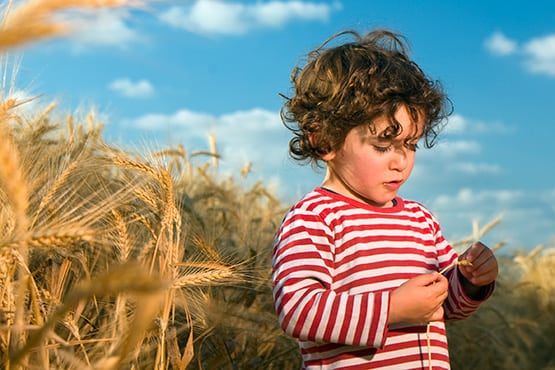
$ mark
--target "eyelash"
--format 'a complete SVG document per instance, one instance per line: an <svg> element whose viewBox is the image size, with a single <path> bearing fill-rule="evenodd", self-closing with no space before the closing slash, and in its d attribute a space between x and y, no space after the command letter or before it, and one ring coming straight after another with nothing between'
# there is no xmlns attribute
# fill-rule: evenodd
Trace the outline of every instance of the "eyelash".
<svg viewBox="0 0 555 370"><path fill-rule="evenodd" d="M407 143L406 142L405 147L408 149L412 151L416 151L419 147L417 143Z"/></svg>
<svg viewBox="0 0 555 370"><path fill-rule="evenodd" d="M385 147L383 146L379 146L375 145L373 146L376 151L380 153L385 153L392 149L392 145L389 145Z"/></svg>
<svg viewBox="0 0 555 370"><path fill-rule="evenodd" d="M393 146L394 145L382 146L375 145L373 146L376 151L380 153L385 153L389 151L390 151ZM405 142L404 147L412 151L416 151L418 148L418 144L416 143L412 144L410 143L406 143Z"/></svg>

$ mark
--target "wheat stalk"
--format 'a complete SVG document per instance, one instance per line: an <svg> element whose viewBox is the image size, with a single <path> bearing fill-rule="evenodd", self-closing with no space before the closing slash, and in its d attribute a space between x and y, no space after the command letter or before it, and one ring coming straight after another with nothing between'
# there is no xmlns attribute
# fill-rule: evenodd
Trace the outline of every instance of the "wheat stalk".
<svg viewBox="0 0 555 370"><path fill-rule="evenodd" d="M118 255L120 262L125 262L129 259L131 251L129 231L128 230L127 224L120 212L113 210L112 213L114 217L115 228L116 238L116 246L118 250Z"/></svg>
<svg viewBox="0 0 555 370"><path fill-rule="evenodd" d="M76 161L72 162L55 181L53 185L50 188L47 194L42 198L37 210L35 213L35 217L31 224L35 224L41 212L46 205L51 203L54 198L57 191L61 188L63 184L65 184L68 178L80 164L80 162L76 160Z"/></svg>
<svg viewBox="0 0 555 370"><path fill-rule="evenodd" d="M169 287L167 283L156 276L144 274L144 268L133 264L126 264L111 268L112 270L91 280L80 283L65 299L63 304L59 306L47 321L37 331L30 335L26 344L20 349L12 354L9 359L10 365L16 367L40 342L52 329L56 323L60 320L74 307L80 302L91 297L122 293L123 292L129 293L150 295L158 293L165 290ZM146 323L150 322L140 312L140 322L136 323L143 331ZM154 311L149 309L145 311L151 315ZM140 301L142 302L149 301L147 298Z"/></svg>
<svg viewBox="0 0 555 370"><path fill-rule="evenodd" d="M0 49L9 48L42 38L50 37L62 34L68 32L69 28L64 24L53 20L54 16L61 11L73 8L89 8L112 7L120 7L130 3L126 0L31 0L12 9L10 5L4 15L3 22L3 26L0 30Z"/></svg>
<svg viewBox="0 0 555 370"><path fill-rule="evenodd" d="M6 247L13 248L17 248L24 244L26 244L29 248L38 249L45 249L50 250L54 248L59 248L71 246L83 242L89 242L93 240L94 234L89 230L85 230L81 231L76 231L75 233L55 234L37 235L33 235L24 240L19 240L9 243Z"/></svg>
<svg viewBox="0 0 555 370"><path fill-rule="evenodd" d="M189 273L179 277L174 281L173 286L175 288L180 288L211 284L210 285L222 280L228 279L233 276L233 272L230 268L226 266L221 265L219 266L215 266L212 270L203 272Z"/></svg>
<svg viewBox="0 0 555 370"><path fill-rule="evenodd" d="M150 270L153 271L157 261L158 269L165 276L173 281L177 279L177 271L175 267L181 256L180 245L181 216L175 204L174 196L173 181L168 171L160 166L155 168L149 165L128 158L124 156L116 156L113 162L127 168L137 170L146 174L154 180L157 187L157 193L162 197L162 207L163 213L161 217L160 228L154 248L154 254L152 258ZM175 310L175 291L173 289L166 292L161 314L158 319L160 331L159 332L158 348L156 358L156 366L160 368L166 368L166 347L167 343L166 336L170 317ZM141 199L149 199L148 195L142 193Z"/></svg>
<svg viewBox="0 0 555 370"><path fill-rule="evenodd" d="M24 240L23 236L27 232L28 226L27 210L29 201L28 195L27 184L23 170L20 163L19 152L13 143L8 125L8 121L13 116L8 112L19 104L15 100L10 99L0 105L0 141L2 144L0 147L0 180L8 199L12 205L15 217L15 233L18 238ZM17 252L21 259L17 272L17 278L18 284L15 307L15 329L13 335L13 341L10 340L10 349L12 350L23 344L23 328L25 317L25 299L28 279L29 275L27 267L28 251L28 247L26 243L22 242L18 247Z"/></svg>
<svg viewBox="0 0 555 370"><path fill-rule="evenodd" d="M442 270L438 273L443 274L456 266L472 266L472 264L470 261L462 259L463 260L457 260L453 262L449 265L442 269Z"/></svg>
<svg viewBox="0 0 555 370"><path fill-rule="evenodd" d="M454 246L466 245L479 240L487 233L501 222L503 217L502 215L498 215L498 216L491 220L484 227L480 228L478 220L472 220L472 228L473 230L470 236L458 241L451 244ZM500 247L501 245L497 246Z"/></svg>
<svg viewBox="0 0 555 370"><path fill-rule="evenodd" d="M431 340L431 333L430 335L431 323L429 322L427 323L426 332L426 337L428 356L428 360L429 370L433 369L432 363ZM472 266L472 262L462 259L464 260L456 260L447 266L442 269L442 270L438 273L443 274L456 266Z"/></svg>

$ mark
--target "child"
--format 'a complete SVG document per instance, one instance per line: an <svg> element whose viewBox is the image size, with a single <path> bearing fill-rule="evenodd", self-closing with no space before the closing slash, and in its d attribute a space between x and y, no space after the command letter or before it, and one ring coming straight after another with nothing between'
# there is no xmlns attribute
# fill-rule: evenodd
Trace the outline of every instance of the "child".
<svg viewBox="0 0 555 370"><path fill-rule="evenodd" d="M491 250L478 241L460 256L472 266L456 266L441 274L441 270L457 261L458 256L442 235L438 222L423 205L396 195L411 173L418 141L430 149L450 112L448 100L438 83L429 80L418 66L409 59L403 37L381 29L361 36L352 30L339 33L309 54L306 67L293 69L292 77L295 93L284 105L281 117L294 136L290 143L290 153L293 158L316 165L325 163L327 170L323 184L307 194L290 209L278 231L273 252L272 271L275 305L279 321L285 332L298 340L304 369L448 369L449 361L444 320L468 318L492 293L499 266ZM352 35L355 41L328 48L329 42L345 35Z"/></svg>

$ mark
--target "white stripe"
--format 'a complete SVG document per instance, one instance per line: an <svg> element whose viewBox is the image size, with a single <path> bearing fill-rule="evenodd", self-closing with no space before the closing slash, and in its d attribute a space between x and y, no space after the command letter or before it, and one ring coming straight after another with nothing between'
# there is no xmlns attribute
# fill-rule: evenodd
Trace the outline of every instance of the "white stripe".
<svg viewBox="0 0 555 370"><path fill-rule="evenodd" d="M389 307L389 293L385 291L382 298L380 312L379 316L383 318L386 318L387 316L388 311ZM384 319L383 320L379 320L377 329L376 333L382 333L385 331L386 325L386 320Z"/></svg>
<svg viewBox="0 0 555 370"><path fill-rule="evenodd" d="M346 343L353 343L356 329L358 328L357 324L359 323L360 319L361 309L360 311L362 296L361 295L354 296L353 303L353 308L351 314L352 315L350 320L346 337Z"/></svg>
<svg viewBox="0 0 555 370"><path fill-rule="evenodd" d="M373 292L393 289L398 287L404 283L407 279L393 279L389 281L378 282L373 284L358 285L351 287L348 292L350 294L356 294ZM343 285L350 282L343 280L339 282ZM338 284L334 284L333 289L336 289L342 286L338 285Z"/></svg>

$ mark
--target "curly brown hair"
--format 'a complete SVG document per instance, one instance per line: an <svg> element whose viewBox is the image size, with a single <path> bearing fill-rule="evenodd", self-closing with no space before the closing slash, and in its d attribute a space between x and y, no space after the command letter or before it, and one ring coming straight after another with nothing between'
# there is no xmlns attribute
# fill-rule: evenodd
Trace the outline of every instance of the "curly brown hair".
<svg viewBox="0 0 555 370"><path fill-rule="evenodd" d="M386 30L375 30L362 36L355 31L345 30L332 36L320 46L308 54L305 68L295 67L290 75L295 95L287 99L281 110L282 120L286 127L292 131L294 135L289 144L290 156L296 160L320 164L322 155L341 148L347 134L352 128L364 124L369 125L370 130L374 133L373 122L376 118L384 116L392 123L387 133L392 138L400 134L400 125L393 116L402 105L406 106L414 122L423 122L422 135L426 148L432 147L446 119L452 113L452 107L439 82L428 79L418 65L410 60L408 53L408 42L403 36ZM325 48L331 41L345 35L351 35L355 41L334 47Z"/></svg>

